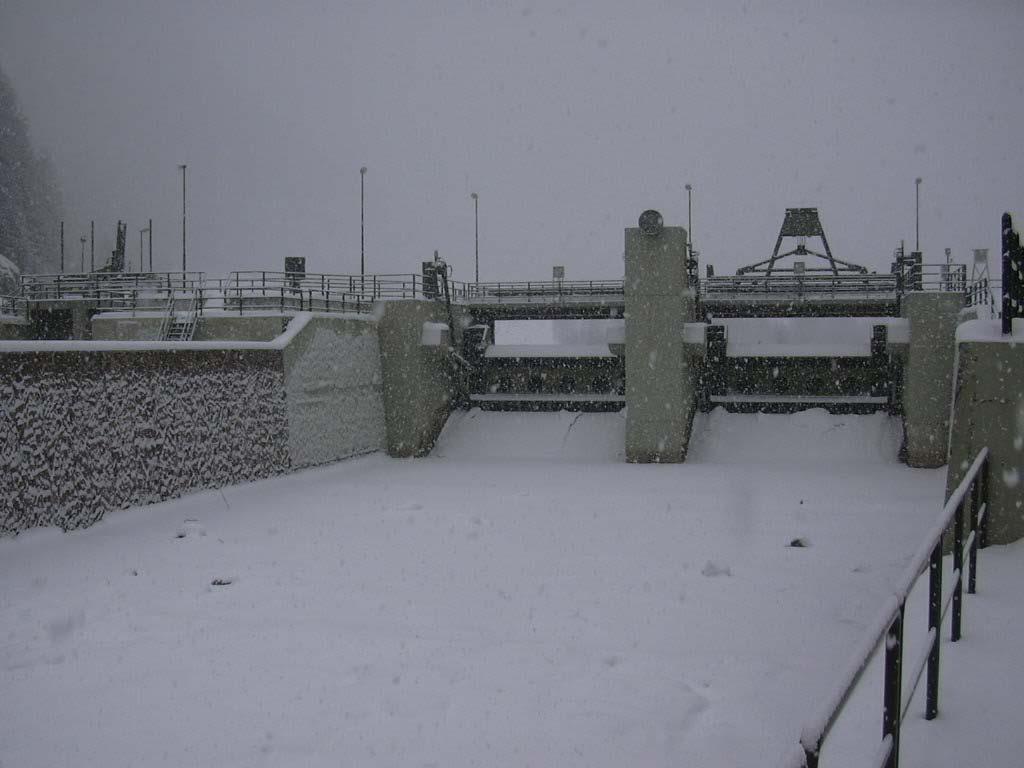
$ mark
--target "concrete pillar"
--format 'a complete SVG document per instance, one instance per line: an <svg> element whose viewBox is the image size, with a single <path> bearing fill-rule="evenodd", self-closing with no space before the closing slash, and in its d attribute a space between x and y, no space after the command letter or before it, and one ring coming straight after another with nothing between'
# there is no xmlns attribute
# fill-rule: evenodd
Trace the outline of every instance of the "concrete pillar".
<svg viewBox="0 0 1024 768"><path fill-rule="evenodd" d="M1020 387L1024 376L1024 343L1018 338L1013 345L1008 341L960 342L959 350L947 477L947 497L958 485L981 448L987 446L990 451L989 490L989 543L1007 544L1024 537L1024 390ZM997 327L997 321L988 321L991 326Z"/></svg>
<svg viewBox="0 0 1024 768"><path fill-rule="evenodd" d="M903 378L904 450L907 463L914 467L939 467L946 463L948 446L949 422L955 352L955 335L960 312L964 306L964 294L939 292L916 292L907 294L903 299L902 314L909 322L909 336Z"/></svg>
<svg viewBox="0 0 1024 768"><path fill-rule="evenodd" d="M696 365L684 352L684 325L695 315L695 297L687 285L686 258L687 232L681 227L652 227L650 233L634 227L625 229L625 342L627 419L626 430L626 457L629 462L681 462L685 460L696 401L698 371Z"/></svg>
<svg viewBox="0 0 1024 768"><path fill-rule="evenodd" d="M378 324L387 448L389 455L396 457L422 456L430 451L453 406L456 384L453 374L448 346L426 346L422 344L424 322L448 322L442 302L417 300L381 301L382 310Z"/></svg>
<svg viewBox="0 0 1024 768"><path fill-rule="evenodd" d="M80 304L71 304L72 326L72 339L77 340L92 340L92 329L91 318L93 310L91 307Z"/></svg>

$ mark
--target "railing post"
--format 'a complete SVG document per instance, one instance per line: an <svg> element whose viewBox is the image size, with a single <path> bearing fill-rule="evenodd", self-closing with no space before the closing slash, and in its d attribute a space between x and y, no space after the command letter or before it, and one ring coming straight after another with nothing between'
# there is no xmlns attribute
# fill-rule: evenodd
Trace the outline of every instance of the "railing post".
<svg viewBox="0 0 1024 768"><path fill-rule="evenodd" d="M940 538L932 552L929 564L929 629L934 631L932 637L932 648L929 654L927 666L927 689L926 720L933 720L938 713L940 658L941 631L940 624L941 620L942 566L942 538Z"/></svg>
<svg viewBox="0 0 1024 768"><path fill-rule="evenodd" d="M977 556L980 535L979 526L979 515L981 499L981 490L980 477L976 476L972 484L971 501L970 530L974 534L970 548L969 559L968 594L976 594L976 586Z"/></svg>
<svg viewBox="0 0 1024 768"><path fill-rule="evenodd" d="M902 691L903 620L905 604L901 602L900 606L887 632L885 661L883 707L883 739L887 736L891 736L892 741L889 755L884 768L898 768L899 764Z"/></svg>
<svg viewBox="0 0 1024 768"><path fill-rule="evenodd" d="M990 517L988 507L990 499L989 488L989 478L990 460L987 455L979 472L979 479L982 488L981 495L982 504L986 507L986 515L981 519L980 526L980 532L978 537L980 549L988 547L988 521Z"/></svg>
<svg viewBox="0 0 1024 768"><path fill-rule="evenodd" d="M962 497L956 508L954 524L953 563L956 574L952 602L951 641L956 642L960 640L962 628L963 561L963 530L965 501Z"/></svg>

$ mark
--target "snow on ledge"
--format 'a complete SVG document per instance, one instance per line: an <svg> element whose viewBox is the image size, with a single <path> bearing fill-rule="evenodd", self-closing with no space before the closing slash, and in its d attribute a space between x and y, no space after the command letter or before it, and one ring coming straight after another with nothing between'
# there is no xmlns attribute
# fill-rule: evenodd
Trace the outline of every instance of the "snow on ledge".
<svg viewBox="0 0 1024 768"><path fill-rule="evenodd" d="M956 342L988 342L1017 344L1024 343L1024 319L1015 317L1012 321L1012 332L1008 335L1004 335L1001 330L1001 321L996 319L982 319L970 320L961 324L957 327Z"/></svg>
<svg viewBox="0 0 1024 768"><path fill-rule="evenodd" d="M421 337L421 345L437 347L445 346L450 335L450 331L449 326L445 323L433 322L427 321L422 324Z"/></svg>
<svg viewBox="0 0 1024 768"><path fill-rule="evenodd" d="M116 341L112 340L94 341L72 340L46 341L35 340L25 341L0 341L0 353L63 352L156 351L244 350L283 350L303 330L313 316L311 312L298 312L289 323L286 330L271 341L200 341L181 342L161 341Z"/></svg>
<svg viewBox="0 0 1024 768"><path fill-rule="evenodd" d="M607 344L579 344L571 345L535 344L522 344L516 345L502 344L488 346L485 352L485 357L490 358L571 358L616 357L611 352Z"/></svg>

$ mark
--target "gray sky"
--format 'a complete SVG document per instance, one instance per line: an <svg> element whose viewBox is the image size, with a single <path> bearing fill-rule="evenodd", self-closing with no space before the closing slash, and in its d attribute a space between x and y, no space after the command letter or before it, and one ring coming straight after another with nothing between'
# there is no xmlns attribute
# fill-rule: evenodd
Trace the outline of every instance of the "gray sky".
<svg viewBox="0 0 1024 768"><path fill-rule="evenodd" d="M285 255L305 255L310 271L351 273L359 270L359 166L366 164L367 272L411 272L437 248L456 268L456 278L471 279L473 267L473 191L479 191L481 279L544 279L553 264L566 264L568 279L620 277L623 231L648 206L662 210L668 224L686 224L685 182L694 184L694 242L720 274L769 255L786 206L818 205L835 255L884 270L900 238L914 238L914 177L922 175L921 236L926 259L941 260L944 246L965 261L972 246L997 250L1001 211L1024 210L1024 156L1020 149L1024 97L1024 4L1016 0L803 2L436 2L209 2L133 0L0 0L0 63L17 89L36 146L51 154L63 186L71 243L97 220L99 253L109 253L116 218L129 221L128 256L138 260L139 229L154 218L154 268L180 269L181 162L188 163L189 267L217 274L233 269L282 269Z"/></svg>

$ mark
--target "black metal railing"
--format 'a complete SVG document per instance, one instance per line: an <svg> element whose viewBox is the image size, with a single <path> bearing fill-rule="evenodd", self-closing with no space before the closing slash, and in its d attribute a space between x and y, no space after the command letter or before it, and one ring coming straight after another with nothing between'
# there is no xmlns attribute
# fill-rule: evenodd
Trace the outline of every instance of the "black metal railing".
<svg viewBox="0 0 1024 768"><path fill-rule="evenodd" d="M812 274L789 274L769 276L746 275L718 276L707 277L701 283L702 294L732 294L738 297L755 295L786 296L819 296L833 298L880 297L895 296L897 289L897 277L890 274L872 274L828 275Z"/></svg>
<svg viewBox="0 0 1024 768"><path fill-rule="evenodd" d="M994 281L987 277L983 277L976 280L969 285L967 293L967 303L969 307L987 307L991 317L999 317L1001 313L1001 284L999 280Z"/></svg>
<svg viewBox="0 0 1024 768"><path fill-rule="evenodd" d="M967 593L976 592L978 549L986 545L989 493L989 451L984 447L977 455L962 481L949 498L925 542L915 555L878 617L836 690L826 701L819 716L806 725L800 738L800 748L787 764L791 768L818 768L824 742L876 652L884 643L885 653L883 693L882 739L871 766L898 768L900 755L900 731L922 674L927 670L925 718L931 720L938 715L941 631L948 609L952 606L950 629L951 641L958 642L961 636L964 561L968 562ZM904 620L906 600L926 567L929 573L928 632L922 654L909 668L911 674L904 676ZM946 533L952 531L952 584L949 593L943 594L943 550ZM909 693L903 693L905 676L908 680Z"/></svg>
<svg viewBox="0 0 1024 768"><path fill-rule="evenodd" d="M496 301L540 298L558 300L566 297L589 298L620 298L624 296L624 279L611 280L569 281L564 280L542 281L522 281L463 283L454 283L453 298L471 301Z"/></svg>
<svg viewBox="0 0 1024 768"><path fill-rule="evenodd" d="M1012 218L1008 212L1002 215L1002 273L1001 298L1002 334L1011 334L1013 318L1024 318L1024 249L1021 245L1019 234L1014 230Z"/></svg>
<svg viewBox="0 0 1024 768"><path fill-rule="evenodd" d="M355 275L262 271L238 271L230 273L225 285L225 293L237 292L256 293L262 291L273 295L283 290L288 291L316 292L322 295L330 294L357 297L365 303L384 298L399 299L411 299L424 297L423 279L421 275L411 274L377 274Z"/></svg>
<svg viewBox="0 0 1024 768"><path fill-rule="evenodd" d="M196 289L208 281L203 272L173 272L145 273L95 273L29 274L21 276L21 298L31 302L75 301L91 301L134 292L139 293L150 291L157 295L165 295L171 291L187 291Z"/></svg>
<svg viewBox="0 0 1024 768"><path fill-rule="evenodd" d="M374 298L356 292L352 293L342 290L324 290L283 285L256 285L231 284L219 289L197 291L196 310L199 315L206 315L216 310L239 315L254 312L296 312L300 311L340 313L367 313L372 310Z"/></svg>
<svg viewBox="0 0 1024 768"><path fill-rule="evenodd" d="M0 296L0 317L3 317L28 320L28 306L26 301L21 296Z"/></svg>

